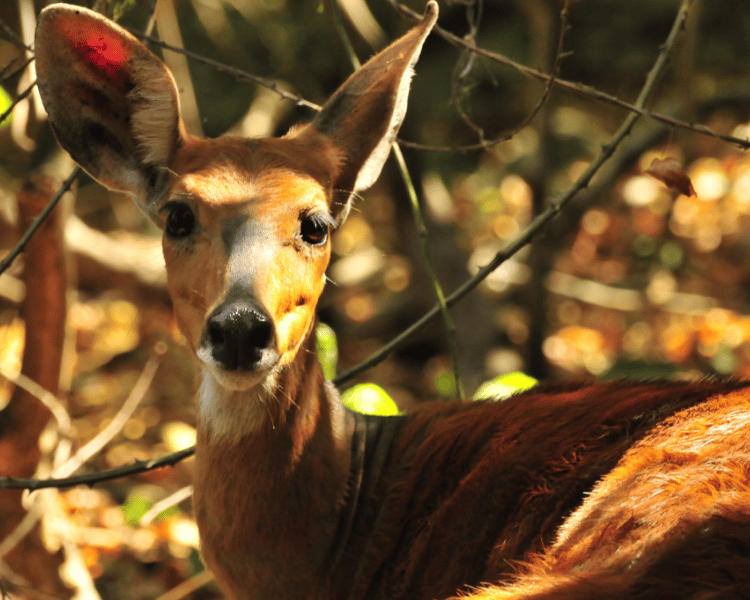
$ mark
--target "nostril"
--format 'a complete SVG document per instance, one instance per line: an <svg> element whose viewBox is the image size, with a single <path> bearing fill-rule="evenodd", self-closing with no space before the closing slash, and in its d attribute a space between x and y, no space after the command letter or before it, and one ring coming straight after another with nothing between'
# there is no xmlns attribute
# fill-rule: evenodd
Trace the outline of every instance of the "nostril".
<svg viewBox="0 0 750 600"><path fill-rule="evenodd" d="M207 328L207 332L209 341L212 345L218 345L223 344L225 340L225 336L222 332L220 325L212 320L209 320Z"/></svg>
<svg viewBox="0 0 750 600"><path fill-rule="evenodd" d="M264 348L270 345L272 331L271 326L267 319L261 315L257 315L259 320L255 323L255 326L249 329L247 340L248 346L258 348Z"/></svg>

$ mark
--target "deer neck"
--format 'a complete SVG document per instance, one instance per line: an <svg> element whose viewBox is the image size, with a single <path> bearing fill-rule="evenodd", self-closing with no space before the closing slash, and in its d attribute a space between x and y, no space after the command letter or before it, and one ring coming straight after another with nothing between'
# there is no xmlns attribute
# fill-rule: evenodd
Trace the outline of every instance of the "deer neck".
<svg viewBox="0 0 750 600"><path fill-rule="evenodd" d="M218 390L209 375L204 377L200 397L194 504L206 561L225 590L256 589L259 597L295 597L319 579L342 527L340 523L346 504L352 468L353 442L357 418L340 404L334 387L325 380L315 353L313 336L309 336L293 362L275 376L275 391L264 388L243 392ZM230 414L234 414L234 431L228 432ZM218 406L208 410L212 392ZM236 598L247 598L237 591Z"/></svg>

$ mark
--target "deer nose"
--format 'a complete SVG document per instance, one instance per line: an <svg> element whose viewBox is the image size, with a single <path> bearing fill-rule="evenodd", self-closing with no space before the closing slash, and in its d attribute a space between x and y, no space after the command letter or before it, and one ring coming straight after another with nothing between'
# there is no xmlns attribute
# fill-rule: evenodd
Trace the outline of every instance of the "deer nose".
<svg viewBox="0 0 750 600"><path fill-rule="evenodd" d="M250 371L269 366L276 360L274 345L274 328L271 321L262 310L245 300L226 301L217 307L208 318L202 344L210 351L211 358L225 371Z"/></svg>

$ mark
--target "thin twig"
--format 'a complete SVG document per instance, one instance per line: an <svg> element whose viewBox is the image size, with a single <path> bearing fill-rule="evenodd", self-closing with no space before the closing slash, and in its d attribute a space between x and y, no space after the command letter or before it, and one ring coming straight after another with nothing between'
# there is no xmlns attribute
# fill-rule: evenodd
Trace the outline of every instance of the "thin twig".
<svg viewBox="0 0 750 600"><path fill-rule="evenodd" d="M0 123L3 123L12 113L15 107L32 93L33 89L36 84L36 81L34 81L22 92L18 96L11 104L7 110L0 114Z"/></svg>
<svg viewBox="0 0 750 600"><path fill-rule="evenodd" d="M65 477L73 473L85 462L100 451L116 434L120 432L143 398L153 380L160 363L160 357L152 356L145 365L142 372L132 389L128 397L118 412L108 425L75 453L75 455L54 470L53 477Z"/></svg>
<svg viewBox="0 0 750 600"><path fill-rule="evenodd" d="M155 599L157 600L180 600L214 580L213 574L208 569L200 572L188 579L182 582L170 590Z"/></svg>
<svg viewBox="0 0 750 600"><path fill-rule="evenodd" d="M0 70L0 83L3 83L15 77L33 62L34 58L32 57L26 57L24 53L12 60ZM16 66L13 65L18 61L22 62Z"/></svg>
<svg viewBox="0 0 750 600"><path fill-rule="evenodd" d="M553 80L554 85L583 96L614 105L669 126L716 138L744 149L750 149L750 140L719 133L703 125L693 124L659 113L653 112L610 95L589 86L558 78L521 64L502 55L484 49L459 38L436 25L434 31L451 43L498 63L512 68L525 75L546 82ZM172 46L150 36L128 29L135 36L151 44L171 51L180 53L194 60L231 75L242 81L247 81L265 87L300 106L304 106L319 112L321 106L305 99L286 90L275 83L242 70L202 56L190 51ZM420 144L398 138L398 143L403 147L419 150L443 152L469 152L482 150L508 140L510 136L503 136L499 138L465 146L433 146ZM420 20L421 16L417 13L393 0L386 0L400 13L414 20Z"/></svg>
<svg viewBox="0 0 750 600"><path fill-rule="evenodd" d="M544 91L537 104L526 119L509 135L512 137L528 126L536 116L548 100L554 84L557 80L563 59L570 54L563 52L565 37L568 27L568 2L566 0L560 14L560 30L554 64L549 78L545 86Z"/></svg>
<svg viewBox="0 0 750 600"><path fill-rule="evenodd" d="M32 490L50 487L66 487L83 483L91 485L100 481L112 479L108 474L114 472L118 472L120 469L72 477L66 477L76 470L87 460L100 451L102 447L112 439L122 428L135 409L142 400L154 377L161 359L157 356L149 359L140 376L123 405L115 417L103 430L77 451L75 455L54 470L53 478L41 480L28 479L0 478L0 488L15 489L19 488ZM147 470L168 464L173 464L167 455L155 461L142 461L136 464L153 466L142 470ZM174 454L183 458L189 456L192 452L185 455L183 451ZM35 482L40 485L26 485L30 482ZM125 469L135 466L128 465Z"/></svg>
<svg viewBox="0 0 750 600"><path fill-rule="evenodd" d="M2 21L0 19L0 37L1 37L11 42L24 48L29 51L32 51L32 48L26 45L22 39L10 28Z"/></svg>
<svg viewBox="0 0 750 600"><path fill-rule="evenodd" d="M424 219L414 186L401 151L397 143L392 144L392 150L397 161L407 193L417 229L423 260L436 297L445 328L452 359L455 391L462 400L464 395L460 380L460 374L458 366L458 353L456 341L456 328L449 311L445 300L445 296L433 263L429 247L429 238Z"/></svg>
<svg viewBox="0 0 750 600"><path fill-rule="evenodd" d="M143 34L129 28L125 28L136 37L151 44L186 56L191 59L209 66L218 71L229 74L242 81L246 81L269 89L281 96L283 98L291 101L300 106L304 106L316 111L319 111L322 107L290 92L282 88L275 83L242 70L208 58L201 55L182 48L175 47L155 38Z"/></svg>
<svg viewBox="0 0 750 600"><path fill-rule="evenodd" d="M73 182L80 173L82 168L76 166L41 213L35 218L30 226L13 249L0 262L0 274L6 271L16 257L21 253L28 242L54 208L64 193L69 190Z"/></svg>
<svg viewBox="0 0 750 600"><path fill-rule="evenodd" d="M426 227L413 182L398 144L394 143L391 148L396 159L402 179L404 183L418 232L422 257L438 303L446 330L453 366L455 388L459 396L463 399L463 392L460 381L455 331L456 329L448 309L445 303L445 296L432 261ZM331 6L333 21L355 72L360 68L361 64L348 37L338 5L337 0L331 0Z"/></svg>
<svg viewBox="0 0 750 600"><path fill-rule="evenodd" d="M484 140L484 129L473 121L467 111L463 108L462 101L467 95L467 86L462 84L468 77L476 62L477 55L464 48L454 68L450 103L455 107L456 111L463 122L476 133L482 143ZM470 40L475 44L483 9L481 0L476 0L466 3L466 17L469 24L469 33L465 35L464 39Z"/></svg>
<svg viewBox="0 0 750 600"><path fill-rule="evenodd" d="M361 67L361 63L355 51L352 43L346 32L343 16L339 5L338 0L331 0L326 3L330 8L332 20L340 41L342 42L346 54L355 71Z"/></svg>
<svg viewBox="0 0 750 600"><path fill-rule="evenodd" d="M73 487L79 485L86 485L90 486L101 482L141 473L166 466L173 466L193 454L196 448L194 446L152 459L140 461L114 469L63 478L38 479L0 478L0 489L27 489L31 491L52 487L59 488Z"/></svg>
<svg viewBox="0 0 750 600"><path fill-rule="evenodd" d="M22 373L13 375L0 368L0 376L1 376L33 396L41 402L49 409L57 425L58 430L64 437L72 437L72 425L70 417L67 411L60 400L53 394L45 389L35 381Z"/></svg>
<svg viewBox="0 0 750 600"><path fill-rule="evenodd" d="M33 502L21 520L14 528L0 543L0 560L17 545L20 541L29 534L42 515L42 497L33 498Z"/></svg>
<svg viewBox="0 0 750 600"><path fill-rule="evenodd" d="M564 40L568 25L568 6L566 1L561 12L561 24L555 61L550 75L543 92L537 104L524 121L510 132L499 137L489 140L483 140L483 130L479 130L480 143L458 147L444 147L428 146L398 139L399 145L417 150L425 150L447 152L466 152L483 150L509 140L516 136L519 132L528 126L546 103L557 79L563 58L570 55L563 51ZM476 126L464 119L471 128L478 130Z"/></svg>
<svg viewBox="0 0 750 600"><path fill-rule="evenodd" d="M140 525L143 527L147 526L160 514L164 511L178 504L193 495L193 486L189 485L183 487L161 500L155 503L147 512L143 514L140 520Z"/></svg>

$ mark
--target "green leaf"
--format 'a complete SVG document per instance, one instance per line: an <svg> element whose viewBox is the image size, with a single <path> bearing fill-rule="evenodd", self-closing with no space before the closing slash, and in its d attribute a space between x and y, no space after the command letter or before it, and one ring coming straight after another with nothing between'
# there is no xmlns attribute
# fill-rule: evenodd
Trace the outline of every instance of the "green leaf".
<svg viewBox="0 0 750 600"><path fill-rule="evenodd" d="M435 379L435 385L439 395L443 398L448 399L452 399L456 398L456 391L455 378L453 372L449 371L443 371L436 374Z"/></svg>
<svg viewBox="0 0 750 600"><path fill-rule="evenodd" d="M205 564L203 562L199 552L196 548L191 548L188 558L188 575L193 576L206 570Z"/></svg>
<svg viewBox="0 0 750 600"><path fill-rule="evenodd" d="M529 389L537 384L537 380L521 372L512 372L497 377L482 384L475 393L473 398L474 400L487 399L501 400L515 394Z"/></svg>
<svg viewBox="0 0 750 600"><path fill-rule="evenodd" d="M318 356L323 368L324 375L328 380L332 380L336 375L338 355L337 340L336 335L332 328L323 323L318 323L316 328L317 348Z"/></svg>
<svg viewBox="0 0 750 600"><path fill-rule="evenodd" d="M153 504L151 500L143 496L135 494L131 494L122 507L127 523L133 526L138 525L144 514L150 509Z"/></svg>
<svg viewBox="0 0 750 600"><path fill-rule="evenodd" d="M163 495L163 491L156 486L148 485L141 485L133 489L128 496L121 508L128 524L132 526L136 526L140 524L141 519L154 505L157 498ZM171 506L162 511L155 517L154 521L160 521L170 516L179 514L180 510L178 506Z"/></svg>
<svg viewBox="0 0 750 600"><path fill-rule="evenodd" d="M675 271L681 267L684 261L684 251L681 245L675 241L671 240L663 244L659 251L659 258L662 264L667 268L673 271Z"/></svg>
<svg viewBox="0 0 750 600"><path fill-rule="evenodd" d="M0 114L5 113L10 107L12 103L12 100L10 96L2 86L0 86ZM7 118L0 123L0 127L5 127L10 126L13 117L13 113L10 113Z"/></svg>
<svg viewBox="0 0 750 600"><path fill-rule="evenodd" d="M341 401L346 407L355 412L383 416L388 416L397 415L399 411L397 406L393 400L381 387L374 384L369 383L367 384L358 384L347 390L341 396Z"/></svg>

